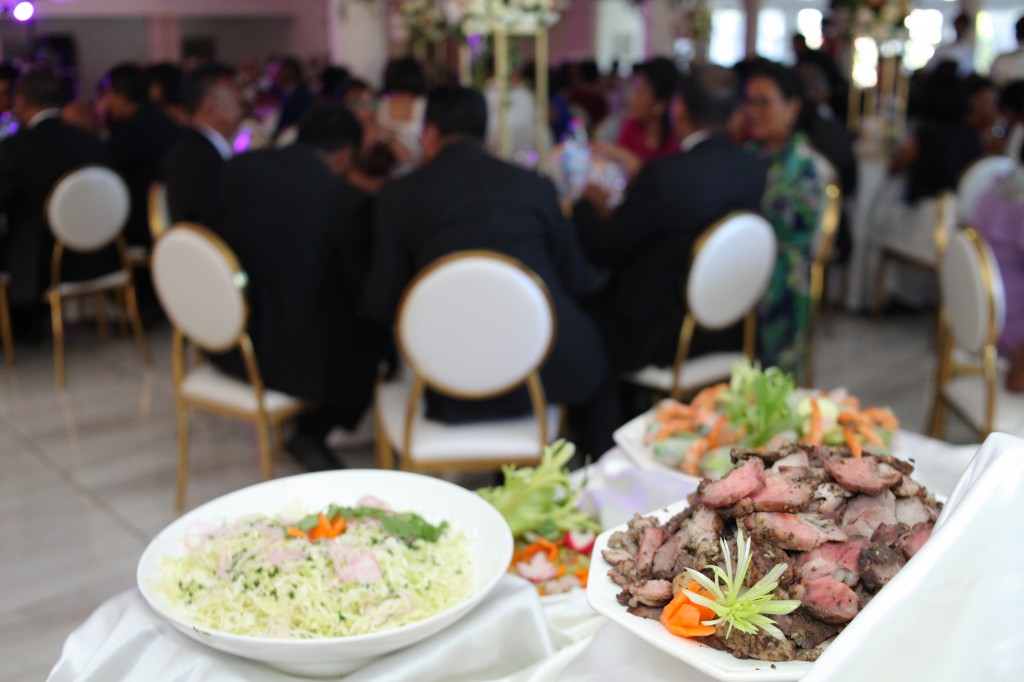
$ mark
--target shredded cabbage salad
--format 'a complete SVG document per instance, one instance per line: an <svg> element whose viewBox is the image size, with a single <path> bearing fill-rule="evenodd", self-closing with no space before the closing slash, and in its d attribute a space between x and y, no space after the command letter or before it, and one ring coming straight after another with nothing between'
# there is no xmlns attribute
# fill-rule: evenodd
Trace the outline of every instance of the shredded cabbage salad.
<svg viewBox="0 0 1024 682"><path fill-rule="evenodd" d="M467 538L444 525L433 527L423 521L436 541L393 534L393 525L381 521L381 506L343 508L332 506L327 513L350 514L343 532L335 537L313 541L292 534L299 522L266 516L250 516L216 527L188 529L185 554L163 558L155 585L181 616L201 627L248 636L303 639L357 635L400 627L433 616L468 598L474 584ZM395 513L404 520L416 515Z"/></svg>

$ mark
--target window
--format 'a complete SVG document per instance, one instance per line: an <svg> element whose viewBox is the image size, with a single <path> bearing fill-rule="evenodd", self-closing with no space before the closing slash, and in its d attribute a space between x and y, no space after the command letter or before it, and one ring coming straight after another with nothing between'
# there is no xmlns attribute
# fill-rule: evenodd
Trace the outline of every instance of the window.
<svg viewBox="0 0 1024 682"><path fill-rule="evenodd" d="M821 28L822 13L819 9L807 8L803 8L797 14L797 31L804 36L809 47L813 49L820 48L823 42Z"/></svg>
<svg viewBox="0 0 1024 682"><path fill-rule="evenodd" d="M743 13L737 9L717 9L712 11L712 29L709 50L709 58L712 63L728 66L735 64L743 58L745 37L745 31Z"/></svg>
<svg viewBox="0 0 1024 682"><path fill-rule="evenodd" d="M758 55L774 61L783 61L787 56L790 50L786 27L786 14L783 10L775 8L765 8L758 13L758 32L756 48Z"/></svg>
<svg viewBox="0 0 1024 682"><path fill-rule="evenodd" d="M905 45L903 63L904 67L912 71L919 69L925 66L934 53L936 47L942 40L943 16L942 12L936 9L915 9L906 17L904 24L909 32L909 38Z"/></svg>

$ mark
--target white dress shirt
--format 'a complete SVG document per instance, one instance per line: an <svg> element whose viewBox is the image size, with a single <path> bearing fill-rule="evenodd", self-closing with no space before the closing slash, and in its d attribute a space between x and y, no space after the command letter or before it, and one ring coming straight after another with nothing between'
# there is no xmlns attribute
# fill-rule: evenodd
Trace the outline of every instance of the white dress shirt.
<svg viewBox="0 0 1024 682"><path fill-rule="evenodd" d="M704 129L701 129L690 134L680 142L680 151L686 153L690 151L699 144L712 136L712 131Z"/></svg>
<svg viewBox="0 0 1024 682"><path fill-rule="evenodd" d="M26 127L28 129L32 129L42 121L49 119L55 119L60 117L60 109L55 107L44 109L35 114L29 121Z"/></svg>
<svg viewBox="0 0 1024 682"><path fill-rule="evenodd" d="M210 141L220 155L225 161L229 159L233 156L233 150L230 144L219 132L208 126L199 126L195 129Z"/></svg>
<svg viewBox="0 0 1024 682"><path fill-rule="evenodd" d="M996 58L992 65L990 76L991 79L997 87L1002 88L1015 81L1020 80L1024 80L1024 46L1015 51L1004 54Z"/></svg>

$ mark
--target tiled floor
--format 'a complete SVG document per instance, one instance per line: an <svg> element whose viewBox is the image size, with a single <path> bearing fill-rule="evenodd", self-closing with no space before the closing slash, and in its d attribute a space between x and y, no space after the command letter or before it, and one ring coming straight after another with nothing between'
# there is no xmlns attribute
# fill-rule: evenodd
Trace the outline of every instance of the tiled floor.
<svg viewBox="0 0 1024 682"><path fill-rule="evenodd" d="M169 334L165 329L150 336L157 365L147 373L132 342L119 338L104 346L85 328L70 338L67 391L55 391L50 347L19 348L15 371L0 367L0 581L0 682L42 680L58 657L62 641L106 597L133 586L136 561L150 538L174 518L173 492L177 454L169 362ZM923 430L933 369L932 320L929 316L899 316L881 322L837 314L830 318L821 338L817 385L825 387L846 386L866 403L890 405L910 430ZM190 507L260 480L253 430L236 422L200 415L194 421L192 453L194 465L187 495ZM371 466L372 455L367 448L345 455L353 466ZM964 427L950 428L951 439L968 443L971 437ZM277 468L280 474L296 473L298 468L286 461Z"/></svg>

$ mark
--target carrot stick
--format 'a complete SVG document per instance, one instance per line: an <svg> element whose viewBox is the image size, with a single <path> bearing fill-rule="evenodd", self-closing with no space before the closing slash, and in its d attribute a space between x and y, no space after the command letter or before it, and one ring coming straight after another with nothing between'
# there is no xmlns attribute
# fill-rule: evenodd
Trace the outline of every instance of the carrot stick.
<svg viewBox="0 0 1024 682"><path fill-rule="evenodd" d="M285 530L288 536L309 540L309 537L307 533L298 528L293 527L289 527Z"/></svg>
<svg viewBox="0 0 1024 682"><path fill-rule="evenodd" d="M540 548L547 551L548 556L550 563L555 563L558 557L559 550L558 546L545 538L539 537L535 544Z"/></svg>
<svg viewBox="0 0 1024 682"><path fill-rule="evenodd" d="M860 443L857 439L852 429L848 427L844 427L843 429L845 441L854 456L858 458L862 456L862 447Z"/></svg>
<svg viewBox="0 0 1024 682"><path fill-rule="evenodd" d="M711 450L717 447L725 421L724 415L719 415L711 429L708 436L708 450Z"/></svg>
<svg viewBox="0 0 1024 682"><path fill-rule="evenodd" d="M347 522L343 516L338 515L331 524L332 536L336 536L342 534L346 530L347 526Z"/></svg>
<svg viewBox="0 0 1024 682"><path fill-rule="evenodd" d="M811 411L810 428L806 438L806 442L811 445L820 445L823 434L823 428L822 417L820 407L816 398L811 398Z"/></svg>
<svg viewBox="0 0 1024 682"><path fill-rule="evenodd" d="M587 586L589 571L587 568L581 568L574 571L573 573L579 580L581 584L581 587L586 588Z"/></svg>

